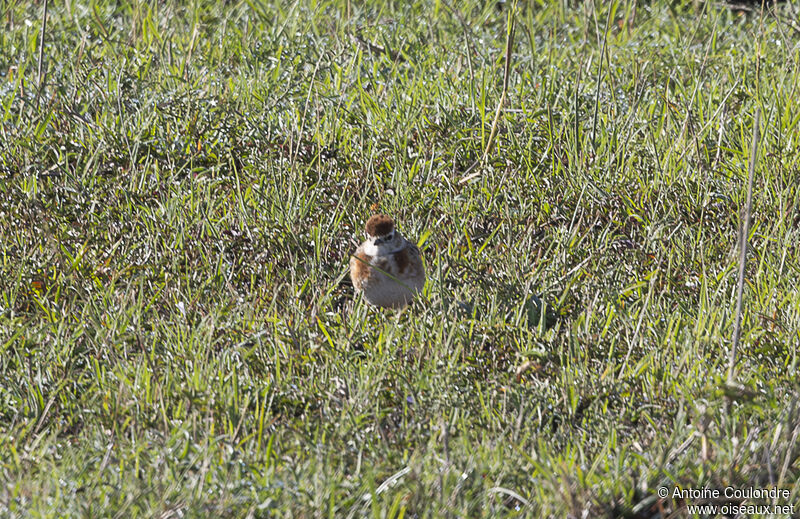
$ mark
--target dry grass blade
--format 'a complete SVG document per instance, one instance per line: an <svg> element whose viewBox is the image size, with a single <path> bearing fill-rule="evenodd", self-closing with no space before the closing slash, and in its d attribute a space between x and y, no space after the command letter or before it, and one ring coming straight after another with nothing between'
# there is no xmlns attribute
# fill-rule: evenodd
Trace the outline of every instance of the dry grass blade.
<svg viewBox="0 0 800 519"><path fill-rule="evenodd" d="M511 64L515 28L514 30L516 3L509 12L505 48L505 58L503 84L500 101L498 103L490 134L483 155L483 159L486 159L492 148L498 129L499 121L507 95Z"/></svg>
<svg viewBox="0 0 800 519"><path fill-rule="evenodd" d="M471 41L470 29L460 12L445 1L443 4L448 11L452 13L459 22L462 27L466 46L466 56L470 80L470 96L471 110L475 112L475 107L473 91L474 85L474 73L471 54L476 53Z"/></svg>
<svg viewBox="0 0 800 519"><path fill-rule="evenodd" d="M600 86L603 70L603 61L606 54L607 44L607 38L610 24L610 20L613 10L609 8L603 39L603 43L599 61L598 71L596 81L595 98L595 102L592 127L592 142L593 148L596 148L596 132L599 106Z"/></svg>
<svg viewBox="0 0 800 519"><path fill-rule="evenodd" d="M507 26L505 50L505 57L503 83L500 100L498 102L487 143L483 153L481 159L476 161L465 171L463 176L459 183L464 183L478 176L479 172L470 173L479 163L486 161L491 150L498 131L499 122L507 96L512 59L516 6L516 2L509 12Z"/></svg>
<svg viewBox="0 0 800 519"><path fill-rule="evenodd" d="M39 49L37 69L37 80L38 90L36 103L38 108L39 99L43 85L43 66L44 40L47 26L48 4L48 0L45 0L43 8L41 33L39 39Z"/></svg>
<svg viewBox="0 0 800 519"><path fill-rule="evenodd" d="M754 120L752 141L751 145L745 213L741 229L739 241L740 248L739 269L735 315L735 325L732 346L730 352L727 384L733 384L735 380L735 373L736 355L741 334L742 304L745 276L747 245L752 207L752 188L759 136L760 108L757 108Z"/></svg>
<svg viewBox="0 0 800 519"><path fill-rule="evenodd" d="M493 487L486 491L489 494L503 494L508 496L518 501L526 506L531 506L530 502L518 493L512 490L502 487Z"/></svg>

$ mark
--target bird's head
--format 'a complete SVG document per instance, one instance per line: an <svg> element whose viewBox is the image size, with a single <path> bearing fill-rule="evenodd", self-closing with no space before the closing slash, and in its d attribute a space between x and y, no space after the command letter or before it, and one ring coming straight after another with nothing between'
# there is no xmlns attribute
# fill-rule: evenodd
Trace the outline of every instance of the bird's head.
<svg viewBox="0 0 800 519"><path fill-rule="evenodd" d="M394 220L390 216L382 214L378 214L370 217L365 226L365 231L369 248L372 249L373 255L381 255L390 253L399 250L403 244L403 238L395 228Z"/></svg>

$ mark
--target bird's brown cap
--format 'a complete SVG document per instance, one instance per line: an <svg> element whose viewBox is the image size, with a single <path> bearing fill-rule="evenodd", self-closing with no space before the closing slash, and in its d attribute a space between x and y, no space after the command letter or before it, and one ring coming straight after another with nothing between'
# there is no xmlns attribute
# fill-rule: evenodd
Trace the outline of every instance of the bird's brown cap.
<svg viewBox="0 0 800 519"><path fill-rule="evenodd" d="M394 221L390 216L382 214L377 214L370 217L365 226L366 234L372 237L386 236L393 231L395 226Z"/></svg>

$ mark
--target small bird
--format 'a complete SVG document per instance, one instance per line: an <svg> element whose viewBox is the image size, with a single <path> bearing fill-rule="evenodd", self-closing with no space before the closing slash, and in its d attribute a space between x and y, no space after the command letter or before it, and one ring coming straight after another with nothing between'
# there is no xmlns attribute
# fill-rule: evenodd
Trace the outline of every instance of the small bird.
<svg viewBox="0 0 800 519"><path fill-rule="evenodd" d="M375 306L399 309L405 307L423 287L426 279L420 252L417 246L406 239L395 228L394 220L387 215L379 214L371 216L364 227L368 239L362 243L350 259L350 274L356 293L362 292L367 302Z"/></svg>

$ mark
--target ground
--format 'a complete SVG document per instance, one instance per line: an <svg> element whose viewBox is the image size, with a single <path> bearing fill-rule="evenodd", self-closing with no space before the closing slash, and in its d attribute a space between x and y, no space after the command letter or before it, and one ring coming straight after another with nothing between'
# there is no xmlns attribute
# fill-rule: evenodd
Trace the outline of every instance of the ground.
<svg viewBox="0 0 800 519"><path fill-rule="evenodd" d="M0 7L0 515L14 517L663 517L708 499L672 496L673 489L782 488L790 493L773 503L800 506L798 345L800 341L799 257L800 25L792 3L730 6L719 2L478 2L240 1L11 2ZM429 280L419 300L402 312L369 308L347 284L347 264L372 213L387 212L423 252ZM741 329L734 384L727 383L751 142L756 109L761 108ZM772 500L734 498L724 504L765 504Z"/></svg>

